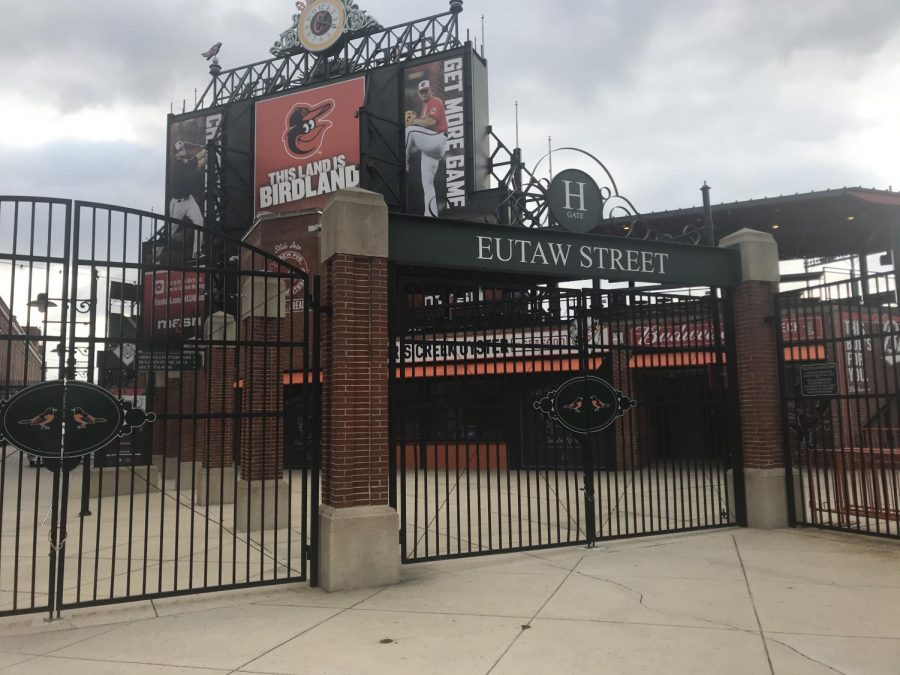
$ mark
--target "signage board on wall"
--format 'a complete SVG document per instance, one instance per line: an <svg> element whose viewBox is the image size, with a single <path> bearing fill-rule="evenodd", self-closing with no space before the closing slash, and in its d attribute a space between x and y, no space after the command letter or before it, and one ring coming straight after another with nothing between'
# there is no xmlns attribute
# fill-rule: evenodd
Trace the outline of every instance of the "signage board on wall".
<svg viewBox="0 0 900 675"><path fill-rule="evenodd" d="M433 217L452 215L454 209L464 209L467 202L467 112L465 56L459 55L408 67L403 70L403 116L406 166L407 212Z"/></svg>
<svg viewBox="0 0 900 675"><path fill-rule="evenodd" d="M837 363L832 362L828 363L808 364L800 366L800 381L801 395L805 397L826 397L837 396L839 392Z"/></svg>
<svg viewBox="0 0 900 675"><path fill-rule="evenodd" d="M199 334L205 316L206 298L206 278L204 274L196 272L162 271L144 273L144 291L143 326L145 336L190 337Z"/></svg>
<svg viewBox="0 0 900 675"><path fill-rule="evenodd" d="M254 178L255 212L281 213L324 205L330 194L338 190L359 185L360 137L358 113L365 100L365 78L357 78L260 101L256 104L255 121L255 163Z"/></svg>
<svg viewBox="0 0 900 675"><path fill-rule="evenodd" d="M725 287L738 285L741 277L740 256L734 250L563 232L558 230L516 228L405 216L391 218L389 234L389 257L394 263L516 273L578 279L600 277L608 279L707 285Z"/></svg>

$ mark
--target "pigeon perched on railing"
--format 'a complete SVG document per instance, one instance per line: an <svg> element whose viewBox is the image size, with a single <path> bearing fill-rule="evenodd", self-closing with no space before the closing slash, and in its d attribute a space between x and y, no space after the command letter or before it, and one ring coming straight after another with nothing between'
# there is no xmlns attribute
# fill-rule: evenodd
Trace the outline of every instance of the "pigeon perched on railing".
<svg viewBox="0 0 900 675"><path fill-rule="evenodd" d="M217 42L211 47L206 51L201 54L207 60L214 58L218 53L222 45L222 42Z"/></svg>

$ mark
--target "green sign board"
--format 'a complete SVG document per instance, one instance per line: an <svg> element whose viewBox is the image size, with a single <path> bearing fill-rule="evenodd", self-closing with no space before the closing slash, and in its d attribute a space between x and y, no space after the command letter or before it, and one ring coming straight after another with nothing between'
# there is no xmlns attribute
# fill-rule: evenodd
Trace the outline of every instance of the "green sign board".
<svg viewBox="0 0 900 675"><path fill-rule="evenodd" d="M398 215L391 216L389 236L389 259L400 264L528 274L575 279L598 278L725 287L738 285L741 279L740 255L734 250L597 235L572 233L554 229L532 229L510 226L490 225Z"/></svg>

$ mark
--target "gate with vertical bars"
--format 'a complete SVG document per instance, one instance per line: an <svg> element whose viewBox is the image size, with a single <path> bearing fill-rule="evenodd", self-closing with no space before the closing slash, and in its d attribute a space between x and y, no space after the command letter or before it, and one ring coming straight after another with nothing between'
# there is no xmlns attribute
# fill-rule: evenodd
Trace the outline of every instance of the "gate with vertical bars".
<svg viewBox="0 0 900 675"><path fill-rule="evenodd" d="M57 614L65 608L307 579L315 582L315 528L318 499L320 381L318 343L317 279L260 250L214 231L149 213L100 204L20 197L0 197L0 397L8 401L22 390L46 381L87 382L100 386L124 407L147 411L148 422L83 458L67 458L64 440L58 452L39 457L4 441L0 463L0 615L42 610ZM45 430L68 439L73 426L56 427L75 412L62 410Z"/></svg>
<svg viewBox="0 0 900 675"><path fill-rule="evenodd" d="M789 516L792 526L797 524L900 539L900 384L897 368L900 363L900 323L893 271L806 286L778 294L776 315L781 317L782 329L779 333L785 466L794 479L789 482Z"/></svg>
<svg viewBox="0 0 900 675"><path fill-rule="evenodd" d="M726 526L742 522L741 461L735 450L740 447L729 296L717 288L568 288L499 277L494 280L436 276L396 270L392 280L390 414L392 465L391 499L401 518L400 541L404 563L572 544L592 544L597 540Z"/></svg>

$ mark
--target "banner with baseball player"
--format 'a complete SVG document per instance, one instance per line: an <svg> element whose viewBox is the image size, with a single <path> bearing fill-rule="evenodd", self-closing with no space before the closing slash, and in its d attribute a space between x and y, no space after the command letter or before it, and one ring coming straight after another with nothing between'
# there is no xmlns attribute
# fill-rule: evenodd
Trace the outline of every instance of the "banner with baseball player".
<svg viewBox="0 0 900 675"><path fill-rule="evenodd" d="M465 73L464 57L460 55L404 69L404 111L407 202L407 212L433 217L445 216L455 208L466 207Z"/></svg>
<svg viewBox="0 0 900 675"><path fill-rule="evenodd" d="M255 105L255 166L254 173L255 213L280 213L325 205L331 192L359 185L360 139L358 112L365 102L365 78L349 80L261 101Z"/></svg>
<svg viewBox="0 0 900 675"><path fill-rule="evenodd" d="M202 228L205 224L205 211L207 184L208 143L216 138L222 119L221 113L201 115L173 122L169 126L166 193L167 206L166 215L175 220L183 221ZM184 228L174 224L169 231L159 233L159 244L155 249L156 264L185 264L198 255L202 243L192 227Z"/></svg>

